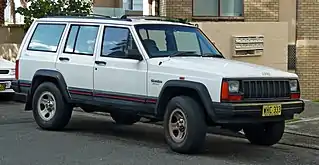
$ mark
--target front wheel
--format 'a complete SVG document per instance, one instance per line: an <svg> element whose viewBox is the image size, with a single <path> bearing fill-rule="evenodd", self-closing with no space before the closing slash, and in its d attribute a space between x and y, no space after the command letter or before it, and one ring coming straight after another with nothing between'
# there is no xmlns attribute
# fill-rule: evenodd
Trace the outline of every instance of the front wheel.
<svg viewBox="0 0 319 165"><path fill-rule="evenodd" d="M275 144L279 142L281 139L284 133L285 127L285 122L283 121L279 121L281 122L277 122L258 124L253 124L243 129L246 137L252 144L267 146L270 146Z"/></svg>
<svg viewBox="0 0 319 165"><path fill-rule="evenodd" d="M64 128L68 123L71 117L73 107L66 102L63 97L59 89L54 83L48 82L44 82L38 86L34 93L33 100L33 115L37 124L43 129L50 130L59 130Z"/></svg>
<svg viewBox="0 0 319 165"><path fill-rule="evenodd" d="M166 110L164 117L164 129L165 139L168 144L173 151L180 153L184 153L186 154L199 152L202 148L205 141L207 129L206 121L205 120L205 116L203 112L203 108L195 100L190 97L186 96L178 96L171 99L168 104Z"/></svg>

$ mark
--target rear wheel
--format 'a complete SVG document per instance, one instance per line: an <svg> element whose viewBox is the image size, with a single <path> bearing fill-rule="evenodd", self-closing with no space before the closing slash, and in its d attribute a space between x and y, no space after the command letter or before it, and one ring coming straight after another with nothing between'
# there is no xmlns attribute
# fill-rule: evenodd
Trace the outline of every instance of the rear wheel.
<svg viewBox="0 0 319 165"><path fill-rule="evenodd" d="M67 103L64 99L59 89L54 83L48 82L44 82L38 86L34 93L33 100L33 114L36 122L42 129L53 130L59 130L64 128L68 123L71 117L72 113L72 106Z"/></svg>
<svg viewBox="0 0 319 165"><path fill-rule="evenodd" d="M275 144L279 142L281 139L284 133L285 126L285 122L283 121L279 121L281 122L277 122L258 124L253 124L249 126L244 128L244 131L245 135L249 141L253 144L266 146L270 146Z"/></svg>
<svg viewBox="0 0 319 165"><path fill-rule="evenodd" d="M165 139L168 144L173 151L181 153L194 153L199 152L202 148L205 141L207 127L204 114L203 109L195 100L190 97L186 96L178 96L171 99L168 104L166 110L164 117L164 129Z"/></svg>

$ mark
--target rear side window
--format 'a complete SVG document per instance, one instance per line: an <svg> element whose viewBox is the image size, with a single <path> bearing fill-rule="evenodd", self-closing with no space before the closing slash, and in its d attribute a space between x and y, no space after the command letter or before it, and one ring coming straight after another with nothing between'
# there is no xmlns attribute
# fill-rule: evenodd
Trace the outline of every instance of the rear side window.
<svg viewBox="0 0 319 165"><path fill-rule="evenodd" d="M39 23L35 29L35 30L32 36L29 44L27 49L30 50L37 51L56 52L62 36L64 30L66 25L64 24L55 24Z"/></svg>
<svg viewBox="0 0 319 165"><path fill-rule="evenodd" d="M66 46L64 52L67 53L71 53L85 55L93 55L96 41L99 28L99 26L95 25L72 25L67 39Z"/></svg>

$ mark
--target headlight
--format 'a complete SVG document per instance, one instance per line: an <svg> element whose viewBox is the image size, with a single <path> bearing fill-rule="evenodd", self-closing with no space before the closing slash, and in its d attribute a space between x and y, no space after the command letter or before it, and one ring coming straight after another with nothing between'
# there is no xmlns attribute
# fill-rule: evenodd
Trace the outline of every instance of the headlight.
<svg viewBox="0 0 319 165"><path fill-rule="evenodd" d="M235 93L239 92L239 81L228 81L228 88L230 93Z"/></svg>
<svg viewBox="0 0 319 165"><path fill-rule="evenodd" d="M296 80L291 80L289 81L290 87L290 91L293 92L297 92L298 88L298 81Z"/></svg>

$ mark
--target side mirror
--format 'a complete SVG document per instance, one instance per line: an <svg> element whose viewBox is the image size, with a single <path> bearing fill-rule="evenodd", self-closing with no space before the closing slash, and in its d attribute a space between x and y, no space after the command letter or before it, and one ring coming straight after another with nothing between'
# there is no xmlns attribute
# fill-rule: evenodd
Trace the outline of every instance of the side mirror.
<svg viewBox="0 0 319 165"><path fill-rule="evenodd" d="M128 58L133 59L140 61L144 60L143 59L143 58L139 51L137 50L139 49L131 49L129 50L128 51L128 55L127 53Z"/></svg>

